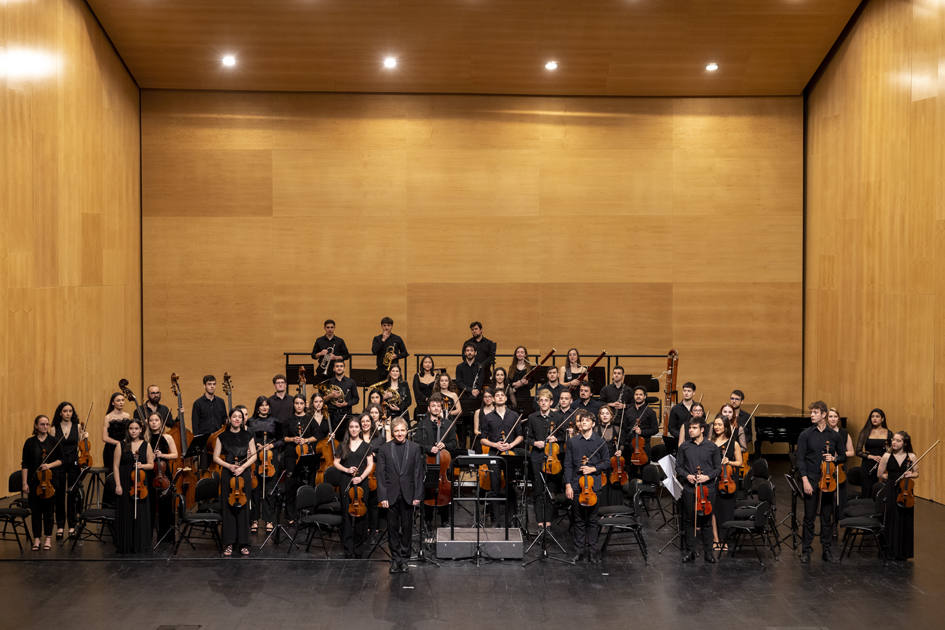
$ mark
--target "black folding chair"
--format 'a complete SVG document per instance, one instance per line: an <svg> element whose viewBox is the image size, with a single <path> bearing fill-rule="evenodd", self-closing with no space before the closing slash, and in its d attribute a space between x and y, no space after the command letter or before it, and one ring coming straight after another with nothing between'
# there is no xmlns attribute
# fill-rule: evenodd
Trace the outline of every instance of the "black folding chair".
<svg viewBox="0 0 945 630"><path fill-rule="evenodd" d="M611 514L601 518L600 522L604 539L601 549L601 557L606 558L608 548L615 546L624 546L632 544L636 544L646 564L648 564L648 555L646 542L643 535L642 526L637 517L637 510L642 508L642 496L638 490L634 495L632 501L633 505L626 508L623 513ZM616 542L612 544L612 540L623 535L632 535L632 540L625 542Z"/></svg>
<svg viewBox="0 0 945 630"><path fill-rule="evenodd" d="M863 541L869 538L875 543L878 550L878 556L885 561L885 549L883 543L883 538L885 531L885 499L886 489L884 485L874 494L872 514L860 516L845 517L838 522L838 527L843 529L844 533L841 542L840 562L851 553L855 544L859 539L859 548L863 547Z"/></svg>
<svg viewBox="0 0 945 630"><path fill-rule="evenodd" d="M74 550L79 540L95 540L104 544L104 536L107 530L114 542L117 498L113 473L108 473L103 480L101 492L96 493L97 503L87 504L86 508L79 513L72 538L72 544L69 550ZM89 525L98 525L97 531L91 529Z"/></svg>
<svg viewBox="0 0 945 630"><path fill-rule="evenodd" d="M774 557L778 557L776 551L778 543L776 532L772 531L770 526L771 522L770 505L767 501L762 501L756 506L753 518L744 520L734 520L725 522L720 526L728 531L725 542L728 546L730 557L734 557L736 551L745 545L743 538L747 535L751 545L755 552L761 566L765 566L764 559L758 549L765 547L769 549Z"/></svg>
<svg viewBox="0 0 945 630"><path fill-rule="evenodd" d="M314 537L317 532L325 554L325 558L329 557L325 534L334 531L340 532L343 517L340 513L340 506L333 486L327 483L323 483L314 488L309 485L303 485L298 489L296 497L296 507L298 514L295 530L287 551L287 555L292 552L300 532L307 529L308 535L305 541L305 551L309 552Z"/></svg>
<svg viewBox="0 0 945 630"><path fill-rule="evenodd" d="M193 545L194 529L198 530L197 538L210 539L216 543L219 552L222 553L223 548L221 535L222 517L220 510L219 489L220 483L218 478L216 476L199 480L195 488L195 498L196 504L193 511L187 513L183 498L178 494L178 508L182 514L180 534L174 548L175 556L182 542L186 540L193 550L197 548Z"/></svg>
<svg viewBox="0 0 945 630"><path fill-rule="evenodd" d="M21 496L22 482L22 471L18 470L10 475L8 482L8 492L13 494L0 499L0 520L3 524L3 528L0 534L0 540L8 541L12 540L16 541L22 554L23 550L18 529L22 527L28 544L33 540L26 519L31 513L27 500ZM8 531L8 527L13 529Z"/></svg>

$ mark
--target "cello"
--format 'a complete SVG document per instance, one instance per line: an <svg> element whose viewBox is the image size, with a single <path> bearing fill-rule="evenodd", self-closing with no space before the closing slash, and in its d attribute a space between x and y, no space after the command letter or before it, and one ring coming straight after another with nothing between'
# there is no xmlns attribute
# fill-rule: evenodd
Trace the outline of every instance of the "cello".
<svg viewBox="0 0 945 630"><path fill-rule="evenodd" d="M319 466L316 472L315 478L316 484L323 483L325 473L329 466L333 464L335 454L340 445L334 437L339 427L343 426L345 420L348 416L347 412L331 430L331 423L330 416L326 414L326 419L328 422L330 431L327 436L316 443L315 450L318 454L320 458ZM315 418L313 414L308 424Z"/></svg>
<svg viewBox="0 0 945 630"><path fill-rule="evenodd" d="M448 505L452 499L452 485L448 475L451 464L451 456L448 450L444 449L440 450L434 455L427 455L426 460L427 465L438 469L438 478L435 496L424 500L424 504L433 507L442 507ZM456 417L447 428L443 435L444 436L448 435L450 431L456 423ZM434 445L440 442L441 436L439 432L441 422L437 427L437 434Z"/></svg>

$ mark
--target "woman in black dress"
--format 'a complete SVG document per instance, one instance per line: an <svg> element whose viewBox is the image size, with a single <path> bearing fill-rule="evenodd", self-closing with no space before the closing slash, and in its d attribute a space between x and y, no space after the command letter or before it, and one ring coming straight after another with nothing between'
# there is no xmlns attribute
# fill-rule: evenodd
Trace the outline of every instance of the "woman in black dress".
<svg viewBox="0 0 945 630"><path fill-rule="evenodd" d="M63 537L68 515L69 535L73 535L78 509L78 493L72 489L81 472L78 462L78 442L87 436L75 418L74 406L68 402L61 402L54 413L51 433L60 443L61 466L57 468L55 504L56 538L59 539Z"/></svg>
<svg viewBox="0 0 945 630"><path fill-rule="evenodd" d="M426 355L421 358L419 371L413 376L413 396L416 403L415 412L415 416L426 415L428 401L433 392L436 375L434 366L434 362L431 356Z"/></svg>
<svg viewBox="0 0 945 630"><path fill-rule="evenodd" d="M738 439L732 439L732 426L719 415L712 423L710 439L720 450L722 466L732 465L731 474L736 483L738 478L738 469L742 462L741 449ZM736 504L736 493L726 494L719 488L716 497L712 518L714 541L718 551L721 547L721 541L725 539L728 531L720 527L722 523L733 520Z"/></svg>
<svg viewBox="0 0 945 630"><path fill-rule="evenodd" d="M874 408L871 412L863 428L858 435L856 453L861 459L861 464L866 474L866 481L863 486L861 496L867 498L872 496L873 488L878 480L878 469L879 463L888 449L893 434L888 428L885 414L882 409Z"/></svg>
<svg viewBox="0 0 945 630"><path fill-rule="evenodd" d="M116 446L120 445L126 436L128 420L132 417L124 409L126 402L124 395L120 392L115 392L111 396L104 421L102 437L104 443L102 463L104 467L111 467L114 460L114 453Z"/></svg>
<svg viewBox="0 0 945 630"><path fill-rule="evenodd" d="M243 556L249 556L249 538L250 510L248 498L252 490L252 467L256 460L256 446L252 434L246 429L244 412L239 408L234 408L230 413L227 428L219 437L214 449L213 461L221 467L221 498L223 555L227 557L232 556L234 545L238 545ZM243 504L230 505L231 479L242 478L247 501ZM304 398L300 398L304 407Z"/></svg>
<svg viewBox="0 0 945 630"><path fill-rule="evenodd" d="M333 462L334 467L343 474L343 481L340 485L341 490L342 520L342 539L344 547L345 558L360 558L360 549L367 537L368 520L366 510L364 516L357 517L348 513L351 502L351 493L361 489L361 501L366 507L369 496L366 480L375 466L370 444L362 439L362 430L361 419L352 417L349 421L346 432L339 452Z"/></svg>
<svg viewBox="0 0 945 630"><path fill-rule="evenodd" d="M25 441L22 451L21 471L22 477L22 491L27 494L31 513L33 543L32 550L39 550L41 536L46 535L43 548L47 550L51 548L55 495L44 498L40 496L37 472L57 469L61 464L60 451L55 439L50 434L50 422L47 416L39 415L34 420L33 435Z"/></svg>
<svg viewBox="0 0 945 630"><path fill-rule="evenodd" d="M149 475L149 500L152 525L156 532L157 540L168 543L174 543L174 536L170 532L174 525L174 488L169 488L165 491L151 485L155 476L159 461L163 461L165 466L164 475L170 479L169 462L177 460L178 456L176 445L169 434L163 433L167 419L155 411L148 416L148 427L145 438L154 454L155 472Z"/></svg>
<svg viewBox="0 0 945 630"><path fill-rule="evenodd" d="M911 437L904 431L898 431L891 437L891 450L882 457L878 466L879 478L886 482L886 500L885 533L887 557L896 560L906 560L914 556L914 507L906 507L898 503L899 486L898 482L902 476L902 483L909 479L918 479L918 466L911 466L916 459L911 442Z"/></svg>
<svg viewBox="0 0 945 630"><path fill-rule="evenodd" d="M517 409L520 413L530 414L532 405L531 394L532 384L525 377L531 370L533 366L528 361L528 352L526 347L522 346L515 347L513 359L508 372L509 379L519 405Z"/></svg>
<svg viewBox="0 0 945 630"><path fill-rule="evenodd" d="M140 421L132 418L127 425L127 434L113 454L113 471L115 482L115 492L118 499L115 528L116 546L119 553L141 553L150 552L152 543L151 512L147 498L136 499L135 469L153 470L154 453L144 436L144 430ZM148 487L148 494L153 490ZM145 479L145 487L149 485Z"/></svg>
<svg viewBox="0 0 945 630"><path fill-rule="evenodd" d="M494 370L492 380L490 384L494 391L502 390L507 394L507 407L514 409L518 408L514 389L509 381L508 374L504 367L498 367Z"/></svg>
<svg viewBox="0 0 945 630"><path fill-rule="evenodd" d="M840 433L842 448L838 445L837 452L843 450L848 459L855 455L852 439L846 429L840 426L840 418L839 411L832 407L828 409L827 420L827 427ZM838 485L838 495L837 518L842 518L843 513L847 502L847 484L844 475L844 481ZM845 464L840 463L839 470L844 470ZM834 528L834 536L838 535L838 528Z"/></svg>
<svg viewBox="0 0 945 630"><path fill-rule="evenodd" d="M388 379L384 384L382 394L384 403L388 409L388 415L392 418L400 416L404 417L409 423L410 421L408 410L413 401L410 393L410 389L402 377L401 368L397 363L390 367Z"/></svg>
<svg viewBox="0 0 945 630"><path fill-rule="evenodd" d="M253 492L251 533L256 533L260 517L265 520L267 533L273 530L275 519L275 492L281 469L281 455L284 444L283 436L284 426L270 415L270 406L266 396L258 396L255 403L253 414L247 424L257 446L258 464L254 467L257 478L257 486ZM268 456L271 466L263 466L263 451L270 453Z"/></svg>

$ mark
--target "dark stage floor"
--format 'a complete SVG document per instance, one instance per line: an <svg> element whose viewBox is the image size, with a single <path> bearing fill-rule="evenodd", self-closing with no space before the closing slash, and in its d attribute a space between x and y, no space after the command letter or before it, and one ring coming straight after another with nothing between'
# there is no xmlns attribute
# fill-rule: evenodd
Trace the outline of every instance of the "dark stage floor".
<svg viewBox="0 0 945 630"><path fill-rule="evenodd" d="M881 563L872 548L855 554L839 565L823 565L817 552L810 567L801 566L788 543L778 561L769 557L763 569L749 549L714 565L680 563L679 551L671 546L662 555L656 552L673 535L670 527L655 531L659 518L646 524L645 533L650 553L648 567L636 549L610 552L602 568L538 562L524 569L519 561L490 562L478 567L468 561L444 561L441 567L412 565L408 574L389 576L385 555L377 553L374 560L325 560L321 548L285 554L286 545L256 551L250 559L220 559L210 543L172 558L165 554L143 559L117 558L99 544L87 541L73 554L64 549L20 554L14 542L0 544L0 592L4 592L4 627L37 628L176 628L362 628L413 627L489 628L500 622L506 627L662 627L691 622L700 628L851 628L903 621L913 628L937 628L942 619L934 604L945 595L945 550L935 536L945 528L945 506L919 500L916 506L916 559L907 563ZM777 485L780 517L790 512L789 494L782 478Z"/></svg>

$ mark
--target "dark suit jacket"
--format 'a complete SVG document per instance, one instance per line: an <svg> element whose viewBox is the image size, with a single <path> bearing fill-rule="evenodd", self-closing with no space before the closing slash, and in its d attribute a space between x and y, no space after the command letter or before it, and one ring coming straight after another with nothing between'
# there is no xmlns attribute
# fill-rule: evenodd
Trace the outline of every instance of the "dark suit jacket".
<svg viewBox="0 0 945 630"><path fill-rule="evenodd" d="M425 474L425 462L420 446L414 442L407 440L406 444L407 452L403 462L397 455L396 442L393 440L385 443L378 451L376 476L378 481L377 494L378 502L388 501L392 505L401 495L408 504L424 498L424 491L423 482Z"/></svg>

